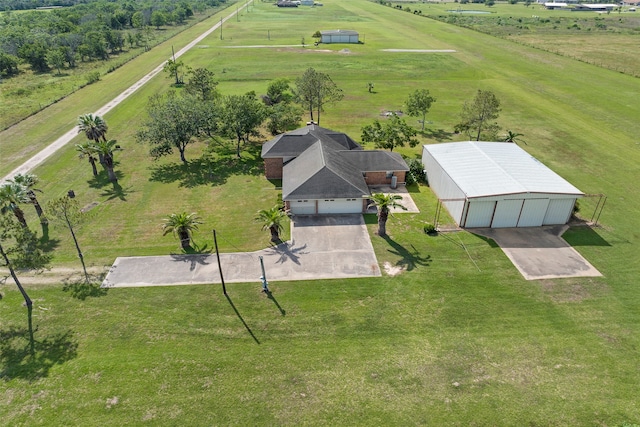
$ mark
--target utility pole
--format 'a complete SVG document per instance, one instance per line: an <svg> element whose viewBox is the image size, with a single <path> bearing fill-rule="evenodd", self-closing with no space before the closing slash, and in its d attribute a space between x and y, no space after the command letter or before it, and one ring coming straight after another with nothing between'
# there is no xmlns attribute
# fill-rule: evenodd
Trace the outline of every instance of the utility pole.
<svg viewBox="0 0 640 427"><path fill-rule="evenodd" d="M221 17L220 22L220 40L223 40L222 29L223 20Z"/></svg>
<svg viewBox="0 0 640 427"><path fill-rule="evenodd" d="M219 254L218 245L217 243L216 232L214 228L213 232L214 242L219 270L220 277L222 285L223 293L225 296L227 295L226 288L224 281L223 276Z"/></svg>
<svg viewBox="0 0 640 427"><path fill-rule="evenodd" d="M268 282L266 278L266 275L262 256L259 256L260 263L261 267L262 275L260 279L262 283L262 291L268 294L270 293L270 292L268 288Z"/></svg>

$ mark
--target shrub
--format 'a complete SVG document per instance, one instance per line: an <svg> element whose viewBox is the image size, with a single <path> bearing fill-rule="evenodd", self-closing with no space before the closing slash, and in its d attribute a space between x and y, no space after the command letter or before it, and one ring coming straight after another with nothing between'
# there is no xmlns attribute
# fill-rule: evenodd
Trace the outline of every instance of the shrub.
<svg viewBox="0 0 640 427"><path fill-rule="evenodd" d="M422 163L419 159L410 159L406 160L409 167L409 172L407 173L406 180L407 186L415 183L422 183L426 182L426 176L424 171L424 167Z"/></svg>
<svg viewBox="0 0 640 427"><path fill-rule="evenodd" d="M99 71L96 71L89 73L87 76L86 84L89 85L98 82L100 79L100 73Z"/></svg>
<svg viewBox="0 0 640 427"><path fill-rule="evenodd" d="M436 228L433 224L429 223L425 223L423 227L423 230L425 234L434 235L432 234L437 234L437 232Z"/></svg>

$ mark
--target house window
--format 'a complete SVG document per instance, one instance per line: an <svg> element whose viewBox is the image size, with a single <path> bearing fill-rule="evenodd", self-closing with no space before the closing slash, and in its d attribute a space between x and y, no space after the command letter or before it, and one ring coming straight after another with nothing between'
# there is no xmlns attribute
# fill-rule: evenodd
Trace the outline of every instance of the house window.
<svg viewBox="0 0 640 427"><path fill-rule="evenodd" d="M389 179L394 175L394 172L392 171L387 171L386 174L386 178Z"/></svg>

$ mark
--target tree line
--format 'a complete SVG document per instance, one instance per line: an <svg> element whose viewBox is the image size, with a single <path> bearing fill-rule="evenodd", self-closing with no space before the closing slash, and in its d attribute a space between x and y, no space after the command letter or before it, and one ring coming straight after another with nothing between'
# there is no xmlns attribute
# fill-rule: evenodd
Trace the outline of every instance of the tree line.
<svg viewBox="0 0 640 427"><path fill-rule="evenodd" d="M180 25L193 16L195 12L204 12L207 8L219 5L223 0L151 0L141 1L119 0L112 1L98 0L66 7L43 11L30 11L15 13L9 10L0 14L0 75L7 77L19 73L19 64L26 63L35 72L46 72L52 69L75 68L77 61L86 62L109 59L110 55L117 54L126 48L143 47L147 48L152 36L152 27L159 28L166 25Z"/></svg>

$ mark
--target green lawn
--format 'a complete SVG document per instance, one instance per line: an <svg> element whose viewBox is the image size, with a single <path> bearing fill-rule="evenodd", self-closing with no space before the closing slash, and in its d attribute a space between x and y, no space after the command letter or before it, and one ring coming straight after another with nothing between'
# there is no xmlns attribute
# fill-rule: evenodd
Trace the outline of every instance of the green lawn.
<svg viewBox="0 0 640 427"><path fill-rule="evenodd" d="M637 292L640 201L637 102L640 86L635 78L465 29L359 0L329 1L316 8L280 9L262 1L224 28L223 41L217 32L183 58L191 67L207 66L216 73L222 93L265 92L268 81L279 76L293 79L309 66L328 73L345 93L345 99L323 113L321 125L359 137L359 130L385 110L401 109L405 97L416 88L428 88L438 99L428 117L431 134L424 142L460 140L451 132L463 102L479 89L492 90L502 102L501 127L524 134L522 147L585 192L608 195L599 228L575 227L565 237L602 273L604 277L526 282L494 243L468 233L425 236L421 224L434 218L436 199L427 186L410 187L421 214L399 214L389 220L390 239L375 237L375 216L365 217L379 262L405 267L401 275L367 279L270 283L275 300L264 297L258 283L228 285L230 301L222 295L219 285L104 290L76 284L28 285L34 304L36 357L29 357L26 312L11 280L0 286L0 425L506 425L613 426L640 422L637 400L640 297ZM105 118L124 151L116 153L121 189L91 178L91 168L68 148L34 171L42 178L43 202L73 188L83 207L98 202L78 234L88 263L108 266L117 256L177 253L178 243L159 229L163 215L179 210L197 212L206 222L194 239L200 246L212 246L210 230L216 228L222 251L253 250L268 245L269 235L252 222L256 210L270 206L278 199L278 187L262 177L258 141L246 149L240 162L224 155L210 166L199 161L203 143L187 148L188 168L180 165L177 155L154 163L133 136L143 117L147 96L169 89L169 80L161 75ZM44 138L105 101L78 93L77 105L69 99L22 130ZM225 46L310 43L315 29L355 29L367 38L365 44L265 49L230 49ZM80 269L71 241L63 229L49 230L55 266ZM384 48L455 49L453 54L381 53ZM133 66L117 70L103 88L145 73ZM595 202L584 201L581 213L589 218ZM419 147L401 151L409 156L419 156ZM368 94L366 82L375 82L375 93ZM35 216L28 210L30 226L36 228Z"/></svg>

